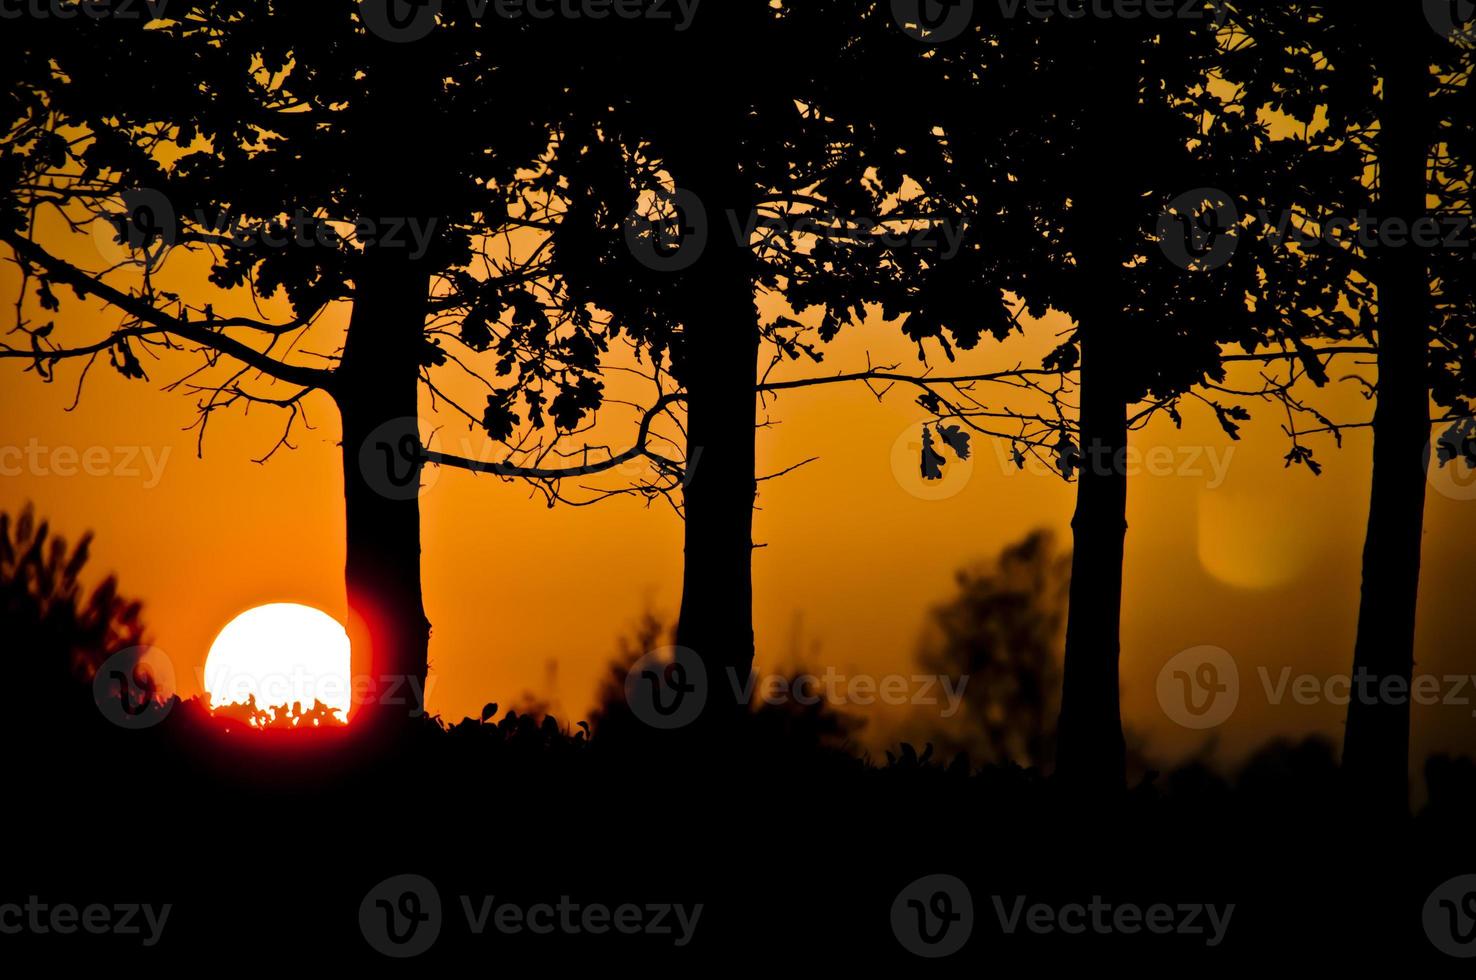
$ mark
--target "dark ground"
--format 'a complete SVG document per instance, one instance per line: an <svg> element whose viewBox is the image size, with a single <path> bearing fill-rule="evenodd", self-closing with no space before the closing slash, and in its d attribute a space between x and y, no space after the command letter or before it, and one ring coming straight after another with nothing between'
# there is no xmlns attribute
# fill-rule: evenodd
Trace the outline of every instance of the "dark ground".
<svg viewBox="0 0 1476 980"><path fill-rule="evenodd" d="M1370 828L1340 806L1335 755L1326 743L1270 744L1231 779L1197 766L1168 773L1115 799L1077 800L1030 771L918 762L911 753L878 767L820 748L798 730L758 725L742 759L683 757L649 741L572 737L530 719L444 729L425 722L392 753L362 757L342 730L226 733L192 702L153 727L132 732L109 724L89 703L65 726L14 732L9 744L12 819L1 903L172 904L158 943L145 948L143 935L22 933L0 936L0 949L66 962L270 969L388 964L369 936L388 914L365 897L390 876L416 874L431 882L442 906L434 942L410 963L457 971L572 965L624 971L686 967L955 971L1064 965L1178 970L1398 965L1415 976L1469 970L1468 962L1438 952L1421 919L1426 900L1441 882L1476 871L1476 770L1469 761L1433 760L1426 768L1431 801L1409 822ZM488 894L500 904L703 905L687 944L673 934L471 933L460 896L477 908ZM1077 934L1005 932L994 899L1009 914L1022 894L1027 903L1174 905L1235 904L1221 942L1211 947L1206 913L1187 925L1205 932L1158 935L1092 929ZM908 884L935 873L955 876L968 888L973 917L927 886L927 909L953 913L968 940L950 957L922 959L903 947L918 910L905 907L895 928L892 907Z"/></svg>

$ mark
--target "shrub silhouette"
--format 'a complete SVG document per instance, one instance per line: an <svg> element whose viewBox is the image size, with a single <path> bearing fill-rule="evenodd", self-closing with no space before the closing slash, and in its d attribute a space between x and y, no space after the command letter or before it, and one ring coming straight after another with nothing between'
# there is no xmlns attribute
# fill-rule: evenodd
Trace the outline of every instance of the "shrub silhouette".
<svg viewBox="0 0 1476 980"><path fill-rule="evenodd" d="M100 666L111 656L146 644L141 602L124 598L113 575L89 590L80 577L89 558L92 535L84 535L74 547L52 532L49 522L39 520L30 504L16 516L0 512L0 633L13 653L7 665L11 689L21 695L13 700L24 723L44 717L49 723L77 724L80 718L98 718L88 688ZM134 678L147 687L150 678L137 671ZM131 671L137 666L136 656L124 666Z"/></svg>
<svg viewBox="0 0 1476 980"><path fill-rule="evenodd" d="M267 708L258 705L254 694L250 694L247 701L212 707L211 712L215 718L225 721L232 721L260 729L287 729L321 727L342 727L344 723L335 709L317 700L311 707L305 710L300 702L295 702L290 706L278 705Z"/></svg>
<svg viewBox="0 0 1476 980"><path fill-rule="evenodd" d="M992 764L1012 762L1026 768L1042 768L1051 761L1062 682L1061 649L1070 576L1070 554L1059 552L1051 532L1039 529L1003 551L995 562L957 572L958 595L934 608L917 657L922 670L951 679L966 678L961 711L952 719L928 718L926 733L946 755L963 751L976 761Z"/></svg>
<svg viewBox="0 0 1476 980"><path fill-rule="evenodd" d="M744 731L744 743L756 754L784 753L799 756L809 755L833 761L852 761L853 737L866 720L840 710L822 698L781 698L772 703L760 697L760 687L756 682L738 723ZM632 713L626 698L626 677L632 667L650 652L675 645L675 628L667 626L659 616L648 610L639 619L632 633L618 639L618 649L597 692L596 707L590 716L594 735L616 748L632 744L645 745L659 736ZM786 689L793 689L793 680L807 671L801 666L794 668ZM708 678L711 684L727 684L725 679Z"/></svg>

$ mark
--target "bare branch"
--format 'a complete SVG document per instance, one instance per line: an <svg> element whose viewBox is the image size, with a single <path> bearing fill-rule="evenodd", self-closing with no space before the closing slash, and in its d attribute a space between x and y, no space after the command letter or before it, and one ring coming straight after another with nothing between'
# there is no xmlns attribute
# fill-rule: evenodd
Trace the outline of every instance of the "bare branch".
<svg viewBox="0 0 1476 980"><path fill-rule="evenodd" d="M103 341L79 347L24 351L0 348L0 358L52 359L89 356L114 346L121 340L163 333L171 334L229 356L275 379L304 387L331 390L334 376L332 371L286 364L219 331L231 325L263 326L255 320L217 320L210 326L191 323L160 310L143 298L130 295L97 279L14 232L0 231L0 240L10 245L21 259L45 269L55 280L71 287L81 295L93 295L142 322L153 325L153 330L131 327L116 331ZM281 333L306 325L305 320L281 327Z"/></svg>

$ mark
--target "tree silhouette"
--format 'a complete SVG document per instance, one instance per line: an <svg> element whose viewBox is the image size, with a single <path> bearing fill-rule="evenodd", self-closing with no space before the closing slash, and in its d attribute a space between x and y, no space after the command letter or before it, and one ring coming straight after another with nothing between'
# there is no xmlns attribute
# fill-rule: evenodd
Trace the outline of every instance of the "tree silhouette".
<svg viewBox="0 0 1476 980"><path fill-rule="evenodd" d="M1363 814L1402 815L1408 807L1409 698L1375 691L1410 690L1427 470L1470 457L1471 365L1476 348L1468 247L1448 247L1449 218L1469 213L1472 158L1470 95L1471 49L1456 35L1442 38L1416 4L1393 11L1358 5L1309 3L1292 5L1246 5L1233 21L1246 41L1228 61L1229 77L1245 87L1247 105L1273 107L1294 121L1282 212L1298 214L1297 224L1274 233L1283 253L1270 262L1260 307L1274 316L1297 316L1325 338L1376 342L1378 379L1368 387L1377 402L1373 420L1373 475L1353 669L1360 686L1349 704L1343 763ZM1430 413L1432 397L1452 426L1432 446ZM1323 418L1314 432L1349 428Z"/></svg>
<svg viewBox="0 0 1476 980"><path fill-rule="evenodd" d="M744 0L709 9L671 42L666 55L690 77L689 83L659 90L628 74L619 38L602 31L580 59L587 68L574 87L574 112L559 140L556 168L568 184L569 204L554 238L557 268L575 295L604 310L669 373L684 407L682 508L686 556L676 643L699 653L717 692L743 687L753 664L752 517L760 477L755 470L755 395L820 381L768 384L758 378L763 343L774 346L774 361L822 358L818 346L859 315L903 259L890 252L874 225L898 217L879 210L878 201L896 189L901 174L884 159L869 159L844 84L873 64L849 42L858 30L855 13L835 4L781 4ZM781 295L794 313L820 307L821 323L812 331L788 314L763 323L755 303L759 292ZM710 700L705 717L723 727L723 717L740 718L743 706L727 695ZM754 51L804 51L804 57L784 58L754 74L746 69ZM867 170L877 164L887 171L869 183ZM851 222L869 216L869 229Z"/></svg>
<svg viewBox="0 0 1476 980"><path fill-rule="evenodd" d="M1077 388L1051 398L1056 409L1075 408L1075 418L1004 412L1029 424L1014 440L1017 464L1027 452L1049 452L1058 471L1077 480L1073 560L1057 763L1059 775L1076 784L1112 788L1124 784L1124 752L1118 690L1119 634L1127 492L1128 434L1162 413L1180 423L1183 398L1203 400L1232 438L1246 412L1194 390L1225 382L1226 344L1237 344L1253 357L1276 337L1252 319L1244 298L1255 286L1254 258L1225 262L1220 248L1233 253L1240 235L1233 221L1202 234L1228 204L1210 189L1255 158L1263 124L1237 112L1215 82L1221 53L1213 3L1190 17L1157 18L977 16L970 31L919 56L934 69L933 98L915 107L920 124L947 140L942 164L909 171L931 197L960 203L994 242L974 271L978 288L1018 295L1033 318L1055 308L1074 320L1073 334L1046 358L1043 368L1077 372ZM997 418L996 411L934 404L940 421ZM1080 67L1093 65L1089 82Z"/></svg>
<svg viewBox="0 0 1476 980"><path fill-rule="evenodd" d="M1374 260L1372 281L1378 297L1378 364L1377 405L1373 422L1373 483L1363 561L1363 583L1353 664L1355 677L1370 676L1383 692L1392 680L1410 691L1426 487L1425 468L1450 462L1454 453L1442 452L1432 461L1430 416L1432 336L1443 381L1436 389L1442 403L1467 419L1452 430L1467 439L1459 454L1469 463L1473 456L1469 438L1473 320L1469 286L1459 284L1473 273L1469 261L1448 261L1436 270L1419 247L1385 248ZM1408 229L1425 217L1432 192L1451 212L1470 211L1471 157L1469 76L1472 66L1470 51L1441 40L1417 10L1404 9L1398 15L1373 18L1365 27L1382 86L1377 113L1378 216L1382 222L1399 221ZM1403 814L1408 807L1409 697L1352 698L1349 703L1343 760L1345 772L1374 811ZM1431 185L1431 155L1445 158L1434 165L1454 182ZM1436 295L1431 278L1456 287L1450 295ZM1439 132L1436 122L1443 117L1455 121Z"/></svg>
<svg viewBox="0 0 1476 980"><path fill-rule="evenodd" d="M498 354L497 370L555 407L553 418L531 421L571 430L599 398L581 368L593 364L594 328L585 316L549 316L539 247L505 248L497 235L536 235L540 204L518 172L533 166L548 146L547 124L538 120L540 93L557 91L527 20L485 24L469 10L448 10L437 28L415 43L400 43L366 20L373 8L345 0L306 5L254 0L169 4L167 21L24 19L5 32L12 93L3 110L5 206L0 231L47 321L18 305L16 332L24 341L0 349L49 382L61 361L106 359L127 378L147 379L146 359L184 348L201 364L171 387L198 395L201 438L214 412L229 407L271 406L289 416L278 448L288 445L313 393L327 394L341 415L347 551L346 580L356 675L410 680L412 714L424 688L429 630L420 591L419 473L425 461L418 419L420 392L432 369L464 366L449 343ZM122 316L120 325L101 339L62 339L76 307L62 308L63 291L105 302ZM209 284L163 277L166 260L193 252L208 264ZM326 350L309 353L336 304L350 304L347 328ZM100 241L112 261L86 262L68 231ZM371 699L364 713L391 716L406 709ZM530 333L559 340L533 350L524 338Z"/></svg>

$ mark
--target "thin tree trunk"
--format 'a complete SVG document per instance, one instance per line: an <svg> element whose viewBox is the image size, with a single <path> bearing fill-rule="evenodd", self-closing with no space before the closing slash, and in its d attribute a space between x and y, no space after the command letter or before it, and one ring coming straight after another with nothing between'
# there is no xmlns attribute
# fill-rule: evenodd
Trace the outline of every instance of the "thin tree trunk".
<svg viewBox="0 0 1476 980"><path fill-rule="evenodd" d="M1123 387L1121 357L1129 339L1122 334L1122 253L1117 243L1133 232L1138 204L1133 195L1132 138L1125 132L1138 110L1138 71L1129 40L1108 38L1099 54L1090 96L1096 103L1086 117L1084 138L1098 163L1078 190L1080 256L1083 293L1075 310L1080 350L1080 450L1082 458L1073 521L1073 552L1055 772L1067 785L1092 792L1120 790L1125 782L1125 750L1120 711L1119 664L1127 489L1127 402Z"/></svg>
<svg viewBox="0 0 1476 980"><path fill-rule="evenodd" d="M358 283L343 358L333 390L342 416L344 486L346 510L346 578L357 728L378 729L421 711L427 674L429 623L424 612L420 576L419 450L418 429L419 346L427 312L429 281L423 269L410 260L406 251L385 248L366 252L363 280Z"/></svg>
<svg viewBox="0 0 1476 980"><path fill-rule="evenodd" d="M690 159L673 158L673 171L682 187L696 195L705 206L709 235L703 253L683 282L684 330L682 377L687 393L687 482L684 493L685 551L682 598L676 635L677 644L695 651L707 671L704 728L711 732L727 732L745 705L754 654L752 599L753 511L756 497L755 402L759 332L748 243L733 231L731 215L742 228L752 207L752 192L715 134L714 141L698 148Z"/></svg>
<svg viewBox="0 0 1476 980"><path fill-rule="evenodd" d="M1362 570L1362 587L1354 661L1354 687L1347 714L1343 763L1357 801L1369 815L1394 816L1408 812L1410 698L1426 485L1426 450L1429 437L1428 352L1429 280L1423 256L1417 245L1384 246L1377 255L1378 335L1378 400L1373 425L1373 477ZM1430 80L1415 37L1398 38L1399 30L1385 26L1387 47L1381 66L1384 90L1378 141L1380 210L1383 218L1411 223L1425 212L1428 141L1425 102ZM1420 30L1424 24L1410 24L1405 30Z"/></svg>
<svg viewBox="0 0 1476 980"><path fill-rule="evenodd" d="M1112 322L1089 317L1080 324L1081 368L1081 449L1083 458L1072 525L1074 544L1065 649L1065 668L1057 747L1057 773L1068 782L1092 789L1119 789L1125 781L1125 748L1121 722L1119 688L1120 628L1126 522L1127 476L1123 465L1128 438L1125 400L1119 388L1116 346L1122 338L1105 335Z"/></svg>

